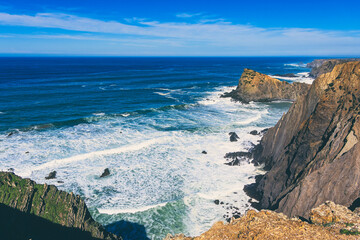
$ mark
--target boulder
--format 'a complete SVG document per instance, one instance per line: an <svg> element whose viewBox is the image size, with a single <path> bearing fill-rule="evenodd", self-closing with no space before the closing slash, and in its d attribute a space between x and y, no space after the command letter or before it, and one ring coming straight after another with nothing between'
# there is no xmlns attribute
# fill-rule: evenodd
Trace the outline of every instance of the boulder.
<svg viewBox="0 0 360 240"><path fill-rule="evenodd" d="M110 175L110 171L107 167L105 170L104 168L104 172L101 174L100 178L106 177L106 176Z"/></svg>
<svg viewBox="0 0 360 240"><path fill-rule="evenodd" d="M232 142L236 142L237 140L238 138L239 140L239 136L234 132L231 132L229 133L230 137L230 141Z"/></svg>
<svg viewBox="0 0 360 240"><path fill-rule="evenodd" d="M46 180L55 179L56 177L57 172L55 171L53 171L49 173L48 176L45 177Z"/></svg>

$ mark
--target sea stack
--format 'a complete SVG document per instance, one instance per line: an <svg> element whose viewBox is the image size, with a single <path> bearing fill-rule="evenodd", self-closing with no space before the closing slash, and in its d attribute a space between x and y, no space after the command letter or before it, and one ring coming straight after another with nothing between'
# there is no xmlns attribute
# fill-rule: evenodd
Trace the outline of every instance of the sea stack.
<svg viewBox="0 0 360 240"><path fill-rule="evenodd" d="M245 69L239 81L239 83L236 89L229 93L225 93L222 97L230 97L236 101L240 101L244 103L248 103L251 101L257 101L262 102L278 100L290 100L295 101L299 95L306 94L310 87L309 84L295 82L291 84L285 81L281 81L264 74L249 69Z"/></svg>
<svg viewBox="0 0 360 240"><path fill-rule="evenodd" d="M259 182L257 189L262 197L260 201L261 208L272 209L290 216L299 216L308 218L310 209L318 206L328 200L348 207L357 203L360 196L360 115L360 62L349 62L336 65L331 72L320 75L313 83L307 94L298 97L289 110L279 121L276 126L268 130L257 147L254 154L255 160L265 164L265 168L269 170Z"/></svg>

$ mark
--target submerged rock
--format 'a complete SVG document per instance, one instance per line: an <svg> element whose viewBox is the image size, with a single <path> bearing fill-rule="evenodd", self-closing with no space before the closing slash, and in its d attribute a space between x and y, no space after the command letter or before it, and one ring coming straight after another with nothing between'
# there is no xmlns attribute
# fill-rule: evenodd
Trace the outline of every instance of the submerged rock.
<svg viewBox="0 0 360 240"><path fill-rule="evenodd" d="M230 141L232 142L236 142L237 140L238 138L239 140L239 136L234 132L231 132L229 133L230 137Z"/></svg>
<svg viewBox="0 0 360 240"><path fill-rule="evenodd" d="M223 157L229 160L228 161L228 162L224 164L231 166L238 166L242 163L244 162L248 162L250 157L251 157L251 153L249 152L233 152L229 153L225 153L227 154Z"/></svg>
<svg viewBox="0 0 360 240"><path fill-rule="evenodd" d="M252 135L259 135L260 133L256 130L254 130L249 133Z"/></svg>
<svg viewBox="0 0 360 240"><path fill-rule="evenodd" d="M245 69L239 81L239 83L236 89L229 93L225 93L222 97L230 97L236 101L240 101L244 103L248 103L251 101L262 101L285 100L296 100L298 96L306 94L310 87L309 84L295 82L291 84L285 81L281 81L261 73L259 73L249 69Z"/></svg>
<svg viewBox="0 0 360 240"><path fill-rule="evenodd" d="M49 173L48 176L45 177L46 180L55 179L56 177L57 172L55 171L53 171Z"/></svg>
<svg viewBox="0 0 360 240"><path fill-rule="evenodd" d="M11 228L17 229L27 238L18 238L21 239L47 239L45 237L38 238L39 235L49 234L48 239L58 239L60 237L52 234L57 234L45 228L39 232L41 225L47 226L51 225L52 228L57 229L61 233L74 232L82 236L86 235L85 239L122 239L114 234L106 232L104 228L98 223L94 221L89 212L84 201L80 197L73 194L58 190L56 186L44 184L37 184L29 179L24 179L12 173L6 172L0 172L0 206L12 215L10 219L2 219L6 216L0 213L0 222L6 222L15 218L16 213L16 222L23 222L32 227L20 226L12 225ZM1 229L2 236L13 236L14 232L9 232L5 229Z"/></svg>
<svg viewBox="0 0 360 240"><path fill-rule="evenodd" d="M110 171L107 167L105 170L104 168L104 171L100 177L101 178L105 177L109 175L110 175Z"/></svg>

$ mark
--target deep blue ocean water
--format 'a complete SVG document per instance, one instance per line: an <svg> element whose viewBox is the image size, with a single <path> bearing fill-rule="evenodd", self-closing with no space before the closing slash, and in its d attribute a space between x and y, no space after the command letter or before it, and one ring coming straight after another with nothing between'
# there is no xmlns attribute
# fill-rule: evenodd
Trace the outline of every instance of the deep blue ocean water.
<svg viewBox="0 0 360 240"><path fill-rule="evenodd" d="M139 231L151 239L161 239L168 233L183 233L196 236L211 226L215 221L224 220L223 216L229 210L213 203L216 198L238 207L243 213L248 207L248 198L242 191L243 186L254 181L253 176L261 170L248 163L237 167L224 166L226 152L247 150L261 138L248 132L273 126L292 103L285 102L240 104L218 96L234 88L244 68L248 68L267 74L301 73L297 78L281 78L287 81L312 82L306 75L307 69L304 64L314 59L301 57L213 58L74 58L41 58L26 57L22 58L0 58L0 170L13 168L16 174L33 179L40 183L54 184L61 189L75 192L84 198L94 218L113 232L128 232L128 239L140 239ZM230 142L228 134L234 130L240 137L239 142ZM52 170L57 171L57 180L44 180L45 176ZM104 169L109 167L111 175L105 178L99 178ZM204 150L209 154L202 154Z"/></svg>

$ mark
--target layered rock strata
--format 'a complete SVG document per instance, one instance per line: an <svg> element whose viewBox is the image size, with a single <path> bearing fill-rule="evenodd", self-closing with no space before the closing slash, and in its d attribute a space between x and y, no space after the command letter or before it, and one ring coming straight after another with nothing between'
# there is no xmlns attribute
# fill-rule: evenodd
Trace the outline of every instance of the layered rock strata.
<svg viewBox="0 0 360 240"><path fill-rule="evenodd" d="M262 139L260 144L256 148L254 156L257 161L264 164L266 169L269 170L259 182L257 189L261 196L260 203L261 208L272 209L290 216L299 216L308 218L310 209L317 206L326 201L330 200L348 207L359 200L360 194L360 146L359 142L360 134L360 62L350 62L336 65L331 72L320 75L313 83L307 94L298 97L287 113L283 115L275 127L269 129Z"/></svg>

